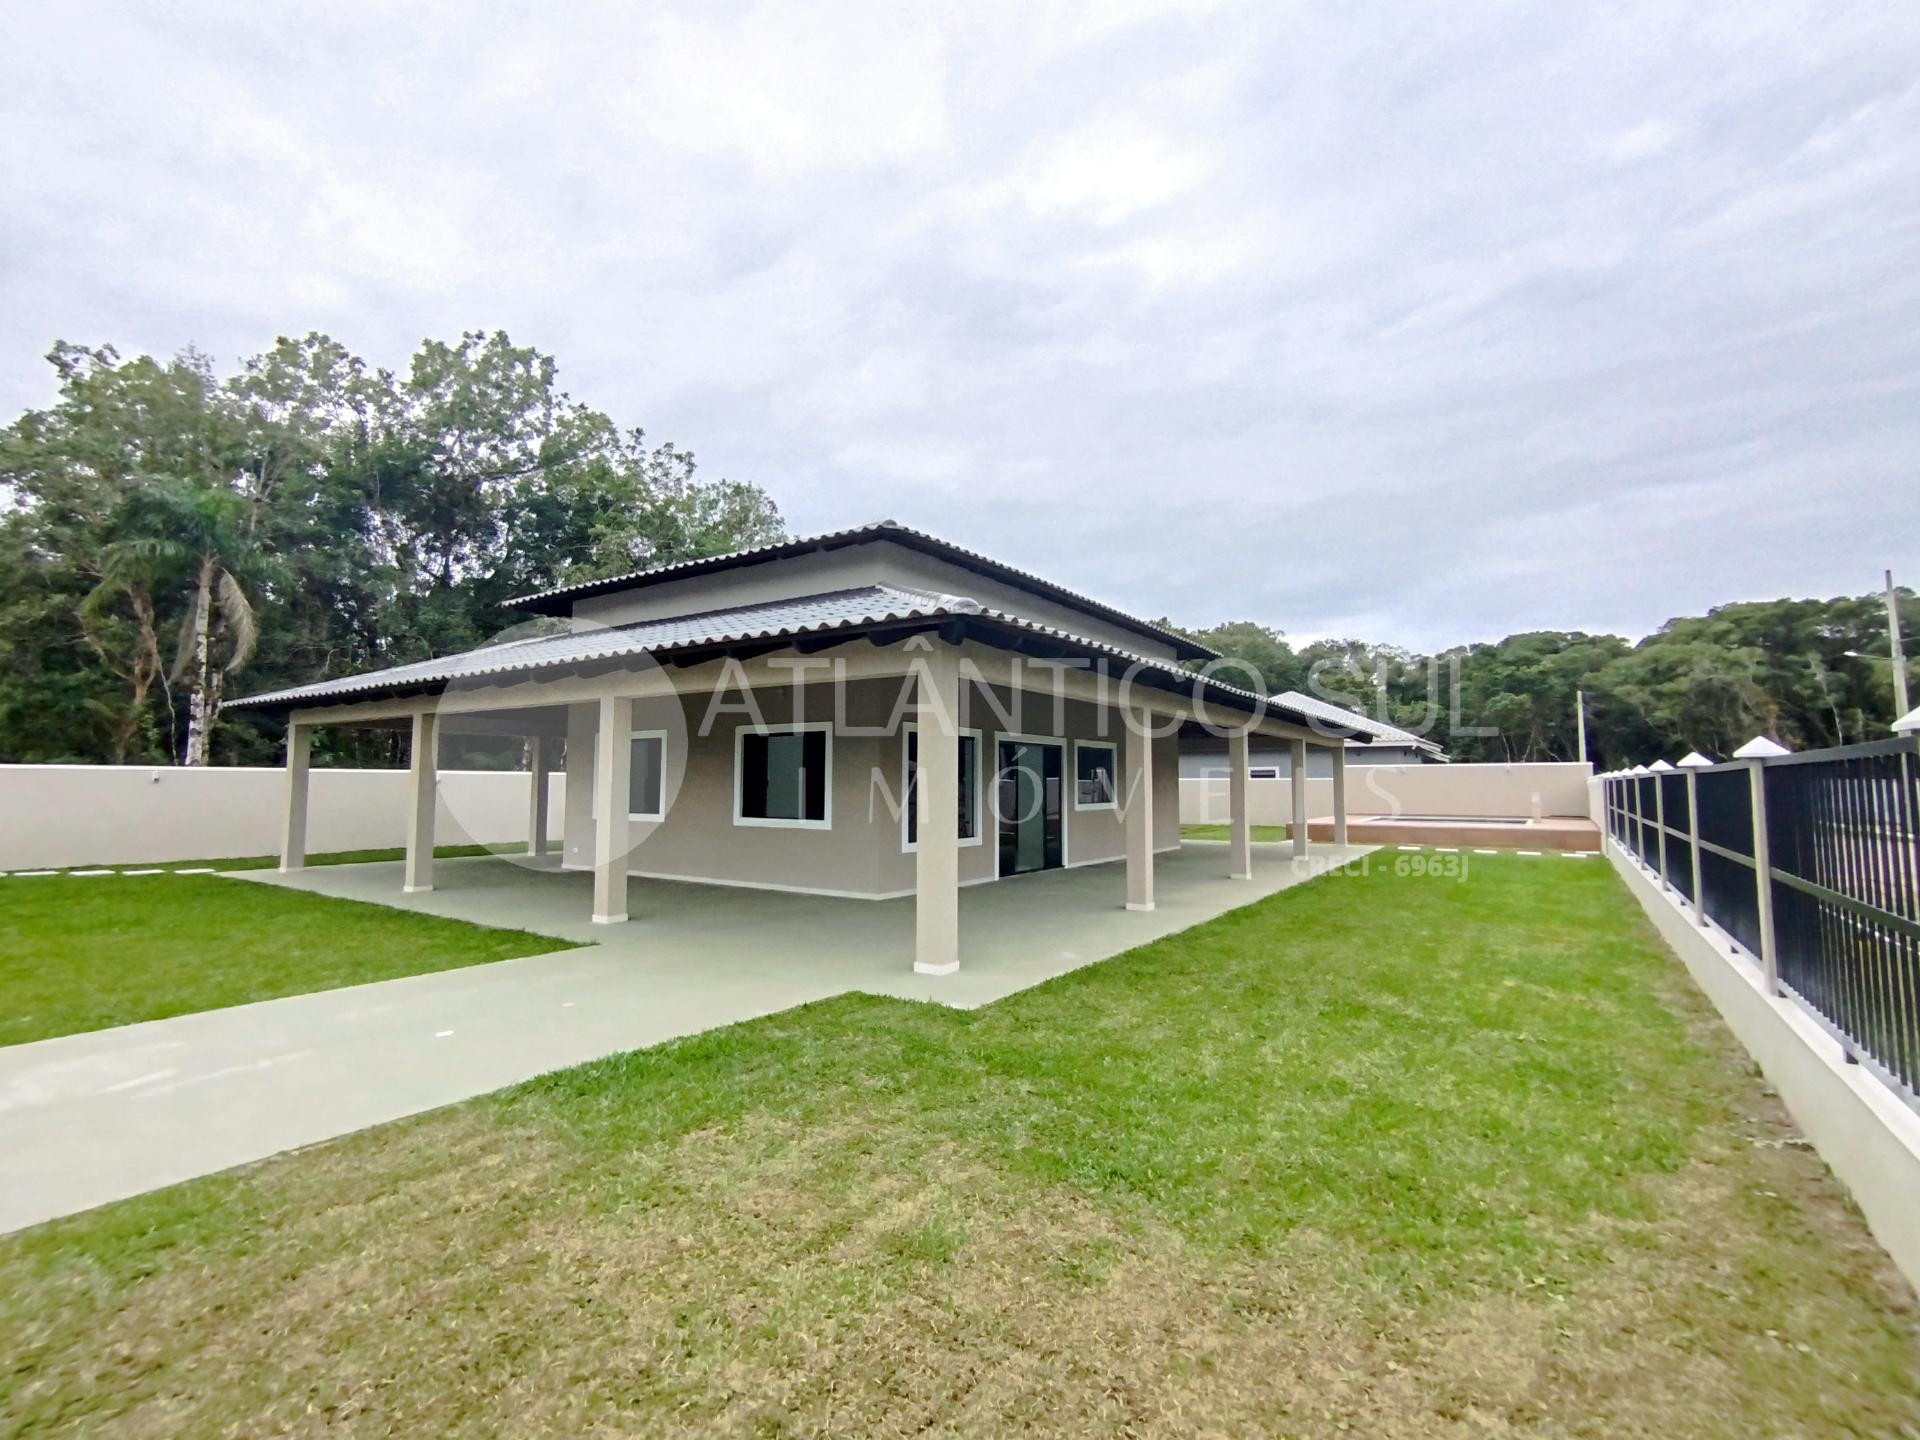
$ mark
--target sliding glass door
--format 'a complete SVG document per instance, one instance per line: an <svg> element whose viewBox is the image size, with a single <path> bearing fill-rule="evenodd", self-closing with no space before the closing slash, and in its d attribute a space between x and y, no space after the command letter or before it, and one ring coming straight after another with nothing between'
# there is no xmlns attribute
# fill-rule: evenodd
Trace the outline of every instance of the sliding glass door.
<svg viewBox="0 0 1920 1440"><path fill-rule="evenodd" d="M1059 742L1001 740L998 745L998 768L995 786L1000 876L1061 867L1064 859L1064 748Z"/></svg>

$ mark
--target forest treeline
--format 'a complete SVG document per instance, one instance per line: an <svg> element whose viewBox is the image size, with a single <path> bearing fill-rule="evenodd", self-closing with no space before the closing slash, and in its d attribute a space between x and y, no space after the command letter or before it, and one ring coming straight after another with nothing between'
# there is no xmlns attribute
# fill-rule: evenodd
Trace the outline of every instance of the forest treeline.
<svg viewBox="0 0 1920 1440"><path fill-rule="evenodd" d="M281 726L246 709L219 716L220 698L443 655L494 639L511 619L501 602L531 590L761 543L785 534L777 506L755 485L699 477L692 452L626 428L560 390L554 360L501 334L468 333L453 342L425 341L402 373L372 367L326 335L284 340L223 378L196 352L165 361L61 344L48 356L59 376L56 404L18 417L0 438L0 760L277 764ZM394 759L396 741L379 733L324 730L315 740L320 761Z"/></svg>
<svg viewBox="0 0 1920 1440"><path fill-rule="evenodd" d="M1295 650L1281 633L1248 621L1188 632L1246 666L1270 694L1294 689L1350 706L1434 740L1458 761L1570 761L1579 753L1575 698L1584 692L1588 754L1600 769L1677 758L1694 749L1720 760L1759 733L1797 750L1886 738L1895 717L1885 597L1875 594L1822 600L1788 599L1727 604L1703 616L1675 618L1636 644L1618 636L1556 631L1527 632L1429 655L1352 640L1314 642ZM1903 635L1913 636L1920 610L1911 591L1899 591Z"/></svg>
<svg viewBox="0 0 1920 1440"><path fill-rule="evenodd" d="M0 437L0 760L14 762L277 763L281 728L270 716L220 709L221 698L447 654L496 638L511 619L501 602L531 590L780 539L786 531L775 501L755 484L699 476L692 451L623 427L559 389L555 360L496 332L423 343L403 371L374 368L326 335L284 340L224 376L195 351L165 360L61 343L48 355L59 383L54 404L19 416ZM1590 753L1604 766L1700 749L1718 757L1759 732L1798 748L1882 737L1893 718L1883 601L1869 597L1737 603L1671 622L1639 643L1603 635L1535 631L1428 656L1354 640L1292 646L1281 632L1245 621L1190 632L1243 663L1250 682L1336 698L1437 740L1457 759L1566 759L1575 755L1575 692L1586 690ZM320 763L397 761L405 742L377 732L323 730L315 739Z"/></svg>

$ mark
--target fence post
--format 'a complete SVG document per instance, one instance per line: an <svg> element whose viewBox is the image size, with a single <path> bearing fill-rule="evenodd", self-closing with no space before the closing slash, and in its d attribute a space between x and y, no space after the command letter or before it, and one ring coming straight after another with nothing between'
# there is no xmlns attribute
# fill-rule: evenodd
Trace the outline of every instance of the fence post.
<svg viewBox="0 0 1920 1440"><path fill-rule="evenodd" d="M1623 829L1628 837L1625 842L1631 858L1637 862L1639 858L1639 793L1635 771L1630 769L1625 772L1626 779L1623 794ZM1631 830L1625 829L1630 822Z"/></svg>
<svg viewBox="0 0 1920 1440"><path fill-rule="evenodd" d="M1759 758L1745 761L1749 768L1758 923L1763 974L1767 993L1771 996L1779 993L1777 942L1775 932L1769 839L1767 825L1764 764Z"/></svg>
<svg viewBox="0 0 1920 1440"><path fill-rule="evenodd" d="M1659 862L1659 876L1662 890L1671 889L1667 871L1664 802L1664 785L1656 775L1654 790L1656 843Z"/></svg>
<svg viewBox="0 0 1920 1440"><path fill-rule="evenodd" d="M1689 824L1689 844L1693 901L1696 912L1696 922L1702 929L1709 925L1702 880L1697 770L1713 763L1696 751L1692 751L1678 763L1686 772L1686 778Z"/></svg>
<svg viewBox="0 0 1920 1440"><path fill-rule="evenodd" d="M1663 890L1671 891L1673 887L1669 874L1666 818L1664 806L1665 783L1664 776L1674 768L1661 758L1648 768L1653 772L1655 799L1655 820L1659 875Z"/></svg>
<svg viewBox="0 0 1920 1440"><path fill-rule="evenodd" d="M1632 788L1636 823L1634 848L1636 857L1642 868L1651 874L1654 868L1645 853L1649 818L1644 807L1645 779L1652 773L1647 766L1641 765L1634 768Z"/></svg>

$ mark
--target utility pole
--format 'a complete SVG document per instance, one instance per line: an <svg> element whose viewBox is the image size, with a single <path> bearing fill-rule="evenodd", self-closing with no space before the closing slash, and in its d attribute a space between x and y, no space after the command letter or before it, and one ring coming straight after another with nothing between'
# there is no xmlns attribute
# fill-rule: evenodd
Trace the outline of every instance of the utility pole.
<svg viewBox="0 0 1920 1440"><path fill-rule="evenodd" d="M1893 579L1890 569L1885 574L1886 587L1885 592L1888 618L1895 699L1894 711L1896 720L1907 714L1909 710L1906 663L1901 636L1901 621Z"/></svg>
<svg viewBox="0 0 1920 1440"><path fill-rule="evenodd" d="M1584 711L1584 691L1576 689L1577 759L1583 763L1588 762L1588 757Z"/></svg>

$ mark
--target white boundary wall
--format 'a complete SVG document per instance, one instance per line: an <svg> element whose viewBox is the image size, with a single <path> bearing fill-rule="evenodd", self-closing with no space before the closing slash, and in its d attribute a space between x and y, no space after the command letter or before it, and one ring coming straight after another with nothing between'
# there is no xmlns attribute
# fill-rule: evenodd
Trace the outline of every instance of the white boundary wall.
<svg viewBox="0 0 1920 1440"><path fill-rule="evenodd" d="M278 767L209 767L45 765L0 765L0 870L151 863L275 854L279 849L285 807L285 771ZM308 853L402 846L405 839L408 771L328 768L310 770ZM436 841L441 844L525 842L529 813L529 775L524 772L441 771ZM549 809L552 837L557 844L564 815L564 776L555 774Z"/></svg>
<svg viewBox="0 0 1920 1440"><path fill-rule="evenodd" d="M1609 836L1604 850L1630 891L1782 1099L1797 1125L1858 1203L1870 1229L1910 1282L1920 1287L1920 1116L1858 1064L1847 1064L1839 1043L1794 1001L1767 993L1759 962L1717 928L1701 928L1693 911Z"/></svg>
<svg viewBox="0 0 1920 1440"><path fill-rule="evenodd" d="M1590 817L1591 764L1577 762L1513 764L1359 765L1347 765L1348 810L1351 815L1394 814L1500 818ZM1219 776L1181 780L1181 823L1225 823L1231 818L1225 772ZM1255 779L1249 782L1251 819L1256 825L1286 825L1291 819L1291 780ZM1332 779L1310 777L1307 781L1307 812L1314 819L1333 814Z"/></svg>

